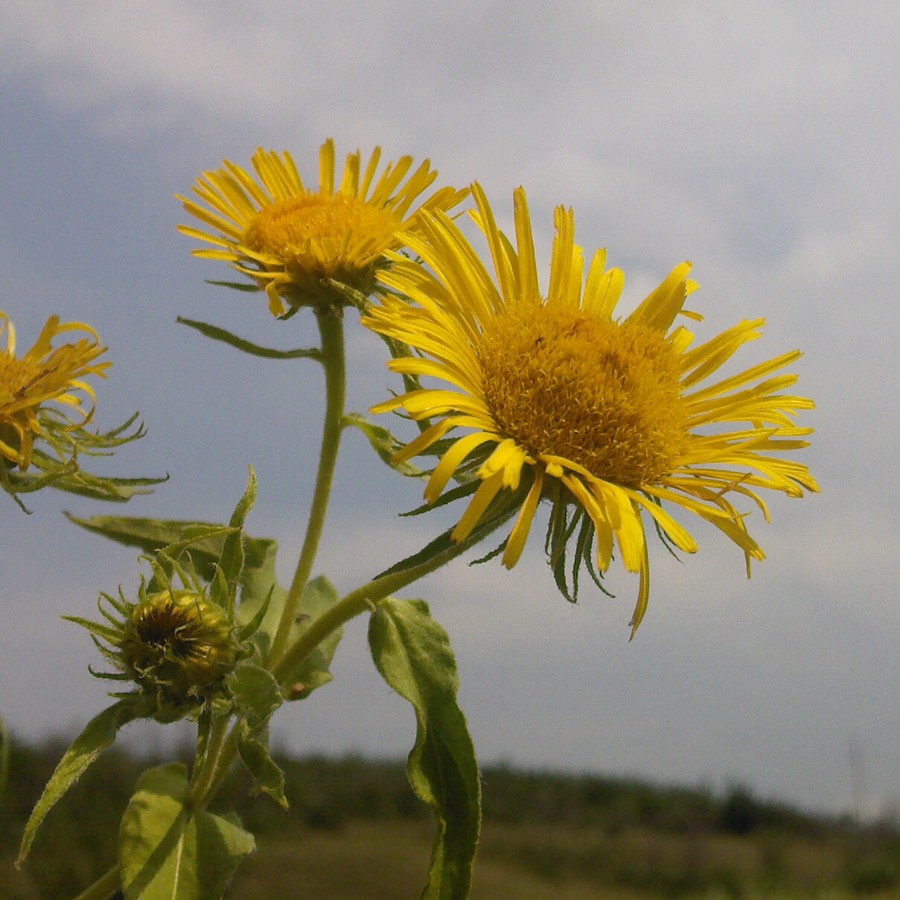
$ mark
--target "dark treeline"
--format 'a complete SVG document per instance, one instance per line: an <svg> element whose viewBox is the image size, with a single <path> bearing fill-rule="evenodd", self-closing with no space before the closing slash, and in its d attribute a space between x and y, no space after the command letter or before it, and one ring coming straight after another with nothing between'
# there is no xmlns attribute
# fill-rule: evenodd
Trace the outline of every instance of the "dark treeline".
<svg viewBox="0 0 900 900"><path fill-rule="evenodd" d="M509 837L528 830L546 835L597 834L607 847L636 834L657 836L657 840L690 840L694 853L699 842L738 840L770 849L774 835L806 847L823 847L832 857L839 845L848 852L841 870L844 886L861 895L900 896L900 838L896 822L884 822L864 828L848 817L837 819L803 812L780 803L761 800L739 785L718 796L709 790L662 786L631 779L517 770L507 766L487 766L483 771L485 835L504 835L504 840L485 841L482 853L496 852L525 867L547 866L546 847L556 843L559 857L544 875L577 870L584 877L603 879L601 854L591 850L590 859L581 859L565 840L542 842L543 856ZM117 825L140 773L149 766L167 761L142 759L115 748L106 753L49 815L35 843L26 874L15 873L10 865L30 810L66 746L58 742L32 748L13 741L9 764L9 777L0 811L0 897L65 897L75 885L85 885L109 867L116 854ZM237 769L222 790L212 810L233 810L263 844L268 836L283 835L295 829L339 830L356 821L428 821L430 814L408 788L403 761L379 761L352 756L338 759L318 757L278 759L286 775L290 809L286 811L265 796L255 796L250 779Z"/></svg>

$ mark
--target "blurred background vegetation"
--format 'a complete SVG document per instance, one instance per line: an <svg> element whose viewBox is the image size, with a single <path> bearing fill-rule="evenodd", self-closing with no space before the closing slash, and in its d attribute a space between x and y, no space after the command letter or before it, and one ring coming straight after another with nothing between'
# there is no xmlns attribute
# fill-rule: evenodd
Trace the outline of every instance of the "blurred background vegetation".
<svg viewBox="0 0 900 900"><path fill-rule="evenodd" d="M721 795L705 789L670 787L599 776L554 774L493 766L483 770L485 822L472 897L571 900L650 897L781 898L900 897L900 825L895 818L863 824L853 819L818 816L760 799L737 784ZM427 873L433 829L430 813L414 796L406 782L403 761L313 758L279 760L287 775L290 810L286 812L265 796L254 796L249 779L236 771L212 809L236 809L244 824L257 835L258 849L239 871L228 896L241 900L277 900L302 897L317 900L400 900L418 897ZM12 740L6 792L0 805L0 897L21 900L74 897L115 861L117 824L141 770L164 760L143 759L116 749L107 752L48 816L23 872L12 865L29 811L66 746L61 740L30 748Z"/></svg>

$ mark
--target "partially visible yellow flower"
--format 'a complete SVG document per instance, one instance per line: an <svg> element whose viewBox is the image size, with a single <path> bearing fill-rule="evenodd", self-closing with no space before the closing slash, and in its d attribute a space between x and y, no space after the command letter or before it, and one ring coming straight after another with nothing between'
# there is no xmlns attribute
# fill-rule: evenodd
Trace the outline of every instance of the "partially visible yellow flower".
<svg viewBox="0 0 900 900"><path fill-rule="evenodd" d="M444 186L414 208L414 204L438 176L427 159L404 181L414 162L410 155L388 165L376 180L381 148L376 148L362 172L360 151L348 155L339 185L335 188L335 153L332 139L321 146L318 190L306 187L290 154L258 149L250 160L256 175L226 160L222 169L207 172L195 183L194 192L209 208L182 196L184 209L213 231L179 225L181 233L213 245L216 249L198 249L192 252L199 257L224 260L265 288L273 315L280 316L301 306L335 303L334 282L366 295L374 288L376 270L385 263L385 252L403 246L398 234L412 225L420 211L446 211L457 205L468 193Z"/></svg>
<svg viewBox="0 0 900 900"><path fill-rule="evenodd" d="M519 560L540 499L552 503L546 547L559 584L568 544L574 546L573 583L581 566L606 572L616 543L626 570L640 574L638 601L631 624L634 631L643 617L649 593L649 567L645 526L647 515L664 540L691 554L698 549L693 537L662 505L666 501L710 521L743 550L747 560L765 558L731 497L750 498L769 517L759 489L772 489L796 498L818 486L805 466L780 455L806 446L810 429L794 425L796 412L814 407L809 399L781 393L796 382L795 374L775 374L801 356L794 351L715 381L710 378L743 345L761 336L762 319L742 322L701 345L675 317L702 318L682 306L697 284L688 279L690 263L680 264L628 317L613 317L625 279L620 269L605 269L605 251L595 253L585 279L582 249L574 243L573 212L557 207L548 291L543 295L538 283L531 224L524 190L515 191L516 247L499 231L484 192L475 184L476 220L487 239L495 274L489 273L460 229L445 214L426 218L408 244L428 268L398 255L380 280L403 296L385 295L361 320L372 330L403 342L421 354L389 361L390 369L407 376L436 378L446 385L414 390L372 408L375 413L400 409L428 427L396 455L406 460L442 442L441 457L426 486L426 501L435 502L453 476L472 479L472 498L451 536L464 541L496 503L514 503L518 512L503 552L503 563L510 568ZM445 437L459 427L464 436Z"/></svg>
<svg viewBox="0 0 900 900"><path fill-rule="evenodd" d="M26 469L31 464L35 438L41 436L48 424L42 413L48 409L48 404L60 404L75 416L63 415L55 408L54 427L58 427L61 419L69 427L78 427L88 422L93 414L95 397L93 389L83 378L90 375L103 377L111 362L98 360L106 350L99 342L96 332L88 326L79 322L61 323L57 315L49 318L33 347L22 356L16 357L16 332L7 315L0 310L0 336L7 331L6 350L0 349L0 457L7 465ZM53 340L67 332L82 332L86 335L77 340L54 347Z"/></svg>

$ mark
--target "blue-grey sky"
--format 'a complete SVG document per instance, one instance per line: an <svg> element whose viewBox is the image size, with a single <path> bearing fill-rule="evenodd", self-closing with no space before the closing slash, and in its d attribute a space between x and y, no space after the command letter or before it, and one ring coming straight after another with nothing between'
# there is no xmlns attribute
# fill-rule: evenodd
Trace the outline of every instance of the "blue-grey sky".
<svg viewBox="0 0 900 900"><path fill-rule="evenodd" d="M49 314L90 322L109 346L114 368L98 389L97 425L113 426L139 408L150 435L117 456L116 472L171 475L155 494L119 509L48 491L31 498L32 517L0 503L3 627L0 631L0 710L14 731L30 738L73 730L103 705L106 686L86 672L99 659L87 635L58 616L92 614L97 593L137 584L136 554L74 529L59 510L221 520L228 516L253 464L261 490L247 530L280 540L284 581L289 578L308 507L321 413L321 375L313 363L252 360L174 324L177 315L212 321L260 342L289 348L315 342L308 316L276 323L260 299L204 285L228 270L188 255L195 243L175 233L185 216L174 198L225 157L245 165L256 146L290 150L313 183L321 141L334 136L340 154L381 144L387 160L406 153L430 158L448 184L481 180L503 224L510 224L513 188L527 189L541 258L548 258L554 204L574 206L579 244L608 247L609 263L626 269L626 311L683 259L693 260L706 338L743 318L766 317L766 335L742 354L747 365L800 346L800 392L816 399L814 444L804 455L823 491L800 502L773 496L770 526L754 514L750 528L769 555L747 582L740 552L712 530L683 518L700 542L700 552L678 564L654 547L650 610L634 642L627 641L636 580L614 567L609 583L617 598L586 590L575 608L557 595L536 533L516 570L458 563L412 588L450 633L460 666L462 700L482 760L636 775L718 788L737 780L765 795L828 811L900 799L900 622L896 476L900 167L900 6L891 2L555 2L235 2L0 2L0 300L27 348ZM395 514L419 503L421 485L399 479L349 434L319 566L344 593L445 526L446 516L404 521ZM276 741L293 749L404 755L415 732L411 711L381 683L367 655L363 626L349 627L334 664L335 682L280 714ZM349 322L350 407L362 411L393 387L378 340ZM145 747L166 746L174 730L140 726L130 738ZM861 764L851 786L850 747Z"/></svg>

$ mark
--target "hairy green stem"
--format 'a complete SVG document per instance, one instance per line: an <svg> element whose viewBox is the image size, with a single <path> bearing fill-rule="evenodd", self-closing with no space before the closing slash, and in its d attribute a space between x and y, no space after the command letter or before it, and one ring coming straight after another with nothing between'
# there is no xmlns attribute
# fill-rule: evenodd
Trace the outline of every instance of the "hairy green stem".
<svg viewBox="0 0 900 900"><path fill-rule="evenodd" d="M198 798L196 804L197 808L205 808L217 793L222 783L228 774L232 763L237 753L238 743L238 724L235 724L223 743L219 758L219 764L216 769L206 788L206 795Z"/></svg>
<svg viewBox="0 0 900 900"><path fill-rule="evenodd" d="M322 361L325 373L326 405L319 464L306 534L297 566L274 638L269 658L269 666L274 667L283 655L304 589L310 576L323 530L343 426L345 394L345 361L342 310L338 308L324 308L316 311L321 339Z"/></svg>
<svg viewBox="0 0 900 900"><path fill-rule="evenodd" d="M280 683L289 680L293 671L330 633L368 609L372 609L382 599L435 571L468 550L472 546L501 525L511 516L511 512L497 517L489 526L475 529L466 539L454 544L418 565L380 576L352 591L311 623L272 669Z"/></svg>
<svg viewBox="0 0 900 900"><path fill-rule="evenodd" d="M231 762L231 757L224 758L223 749L225 745L230 721L230 716L222 716L215 719L211 724L207 743L200 768L193 773L185 804L188 808L202 809L211 796L210 787L216 781L218 773L223 766L227 770Z"/></svg>

